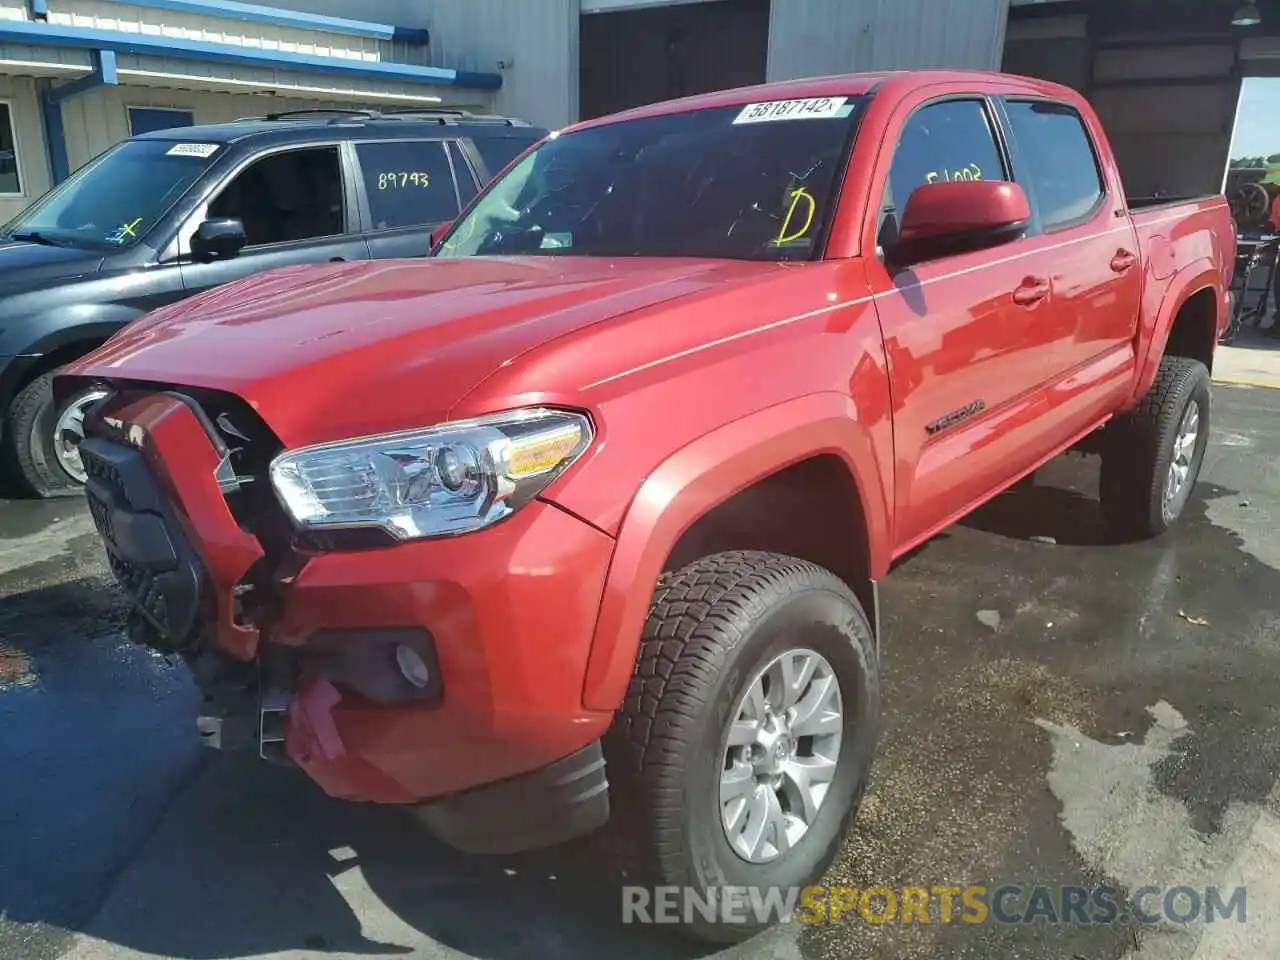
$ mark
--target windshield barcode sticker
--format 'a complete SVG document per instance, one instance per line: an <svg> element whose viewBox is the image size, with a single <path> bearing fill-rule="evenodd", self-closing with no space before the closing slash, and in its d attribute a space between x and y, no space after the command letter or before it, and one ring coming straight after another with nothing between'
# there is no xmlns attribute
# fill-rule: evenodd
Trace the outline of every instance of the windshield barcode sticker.
<svg viewBox="0 0 1280 960"><path fill-rule="evenodd" d="M219 144L197 143L179 143L170 148L165 154L171 156L184 156L202 158L207 158L213 155L219 148Z"/></svg>
<svg viewBox="0 0 1280 960"><path fill-rule="evenodd" d="M844 116L849 112L845 108L847 97L818 97L813 98L754 103L745 106L732 123L737 124L798 119L820 119Z"/></svg>

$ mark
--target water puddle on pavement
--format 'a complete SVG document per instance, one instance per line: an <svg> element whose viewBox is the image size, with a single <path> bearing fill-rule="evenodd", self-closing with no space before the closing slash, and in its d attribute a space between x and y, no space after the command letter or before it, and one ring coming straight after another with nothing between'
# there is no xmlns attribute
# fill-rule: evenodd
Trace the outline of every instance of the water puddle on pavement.
<svg viewBox="0 0 1280 960"><path fill-rule="evenodd" d="M1037 720L1053 741L1053 757L1048 776L1049 786L1062 805L1061 821L1085 861L1132 892L1148 886L1165 891L1187 886L1200 894L1199 910L1207 909L1206 889L1217 887L1224 905L1238 886L1246 889L1244 924L1228 917L1208 924L1199 917L1184 925L1168 922L1144 928L1138 948L1127 955L1131 960L1271 960L1280 936L1280 819L1261 805L1234 803L1225 810L1220 829L1209 834L1197 830L1187 806L1157 790L1155 770L1175 754L1174 743L1192 734L1183 716L1162 700L1147 709L1154 721L1142 742L1106 744L1093 740L1072 726ZM1190 912L1193 903L1185 898L1174 907L1180 917ZM1149 914L1155 912L1150 901L1139 905Z"/></svg>

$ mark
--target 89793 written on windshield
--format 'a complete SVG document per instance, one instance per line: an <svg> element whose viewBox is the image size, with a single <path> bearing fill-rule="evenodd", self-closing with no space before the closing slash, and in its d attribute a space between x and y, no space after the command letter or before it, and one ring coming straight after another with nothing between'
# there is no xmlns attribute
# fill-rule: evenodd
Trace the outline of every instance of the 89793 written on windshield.
<svg viewBox="0 0 1280 960"><path fill-rule="evenodd" d="M817 256L836 205L836 197L862 101L852 97L823 97L708 109L608 123L549 138L500 179L452 229L437 249L436 256L541 255L624 257L683 257L764 260L808 260Z"/></svg>

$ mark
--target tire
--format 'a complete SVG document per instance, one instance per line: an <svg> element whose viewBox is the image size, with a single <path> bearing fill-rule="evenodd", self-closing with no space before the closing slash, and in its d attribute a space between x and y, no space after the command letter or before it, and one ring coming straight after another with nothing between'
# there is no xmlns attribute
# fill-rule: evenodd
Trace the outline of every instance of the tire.
<svg viewBox="0 0 1280 960"><path fill-rule="evenodd" d="M1193 359L1166 355L1162 360L1154 382L1138 407L1110 424L1101 463L1100 486L1101 507L1110 529L1125 539L1151 539L1164 533L1181 517L1200 472L1208 439L1211 401L1210 378L1205 364ZM1185 456L1185 476L1173 496L1166 495L1178 445L1188 445L1181 453ZM1198 421L1193 442L1180 431L1193 417Z"/></svg>
<svg viewBox="0 0 1280 960"><path fill-rule="evenodd" d="M830 864L865 791L878 734L880 685L874 639L866 616L851 590L833 574L806 561L758 551L711 554L660 580L646 621L634 676L606 741L615 814L611 831L628 850L629 883L655 887L679 887L704 904L727 886L767 904L770 888L799 889L819 878ZM826 725L840 734L837 748L824 732L823 749L835 755L834 774L807 827L786 852L756 864L732 847L729 828L722 821L721 777L743 775L742 753L728 771L729 727L761 670L797 647L818 654L828 669L818 666L797 705L812 704L820 683L835 678L843 721ZM688 936L721 944L743 941L783 918L738 908L707 916L681 899L674 915ZM819 739L798 735L799 759L818 763Z"/></svg>
<svg viewBox="0 0 1280 960"><path fill-rule="evenodd" d="M4 458L8 472L29 494L42 498L79 495L83 485L62 467L54 447L54 436L60 410L55 408L51 385L56 370L38 377L18 392L8 410L4 433ZM72 400L68 407L79 403L95 391L86 391Z"/></svg>

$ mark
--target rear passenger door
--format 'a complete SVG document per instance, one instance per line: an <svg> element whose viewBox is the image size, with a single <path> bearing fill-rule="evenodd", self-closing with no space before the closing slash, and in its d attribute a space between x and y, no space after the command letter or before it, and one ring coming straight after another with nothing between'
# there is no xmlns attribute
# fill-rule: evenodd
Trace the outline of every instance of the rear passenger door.
<svg viewBox="0 0 1280 960"><path fill-rule="evenodd" d="M902 269L887 263L880 248L891 243L902 211L914 190L928 183L959 179L1012 180L1013 174L994 103L982 95L944 87L924 90L900 103L889 125L874 184L878 184L880 207L874 228L875 248L867 252L868 274L884 337L894 415L896 507L894 540L897 551L907 550L1033 464L1042 451L1038 436L1052 366L1046 357L1075 332L1056 312L1033 226L1022 239L991 248L958 252Z"/></svg>
<svg viewBox="0 0 1280 960"><path fill-rule="evenodd" d="M1052 256L1044 259L1057 311L1071 327L1071 336L1058 343L1053 365L1062 376L1075 376L1086 391L1100 378L1104 394L1112 386L1106 373L1131 355L1140 311L1142 277L1135 231L1127 215L1120 182L1109 183L1107 172L1115 166L1104 164L1082 114L1071 104L1039 98L1004 97L1002 104L1013 150L1014 167L1035 211L1046 246L1052 248Z"/></svg>
<svg viewBox="0 0 1280 960"><path fill-rule="evenodd" d="M477 183L454 141L439 140L384 140L357 142L354 147L360 175L359 182L366 225L365 236L374 259L426 256L430 247L430 233L437 226L455 219L462 205L475 195Z"/></svg>

